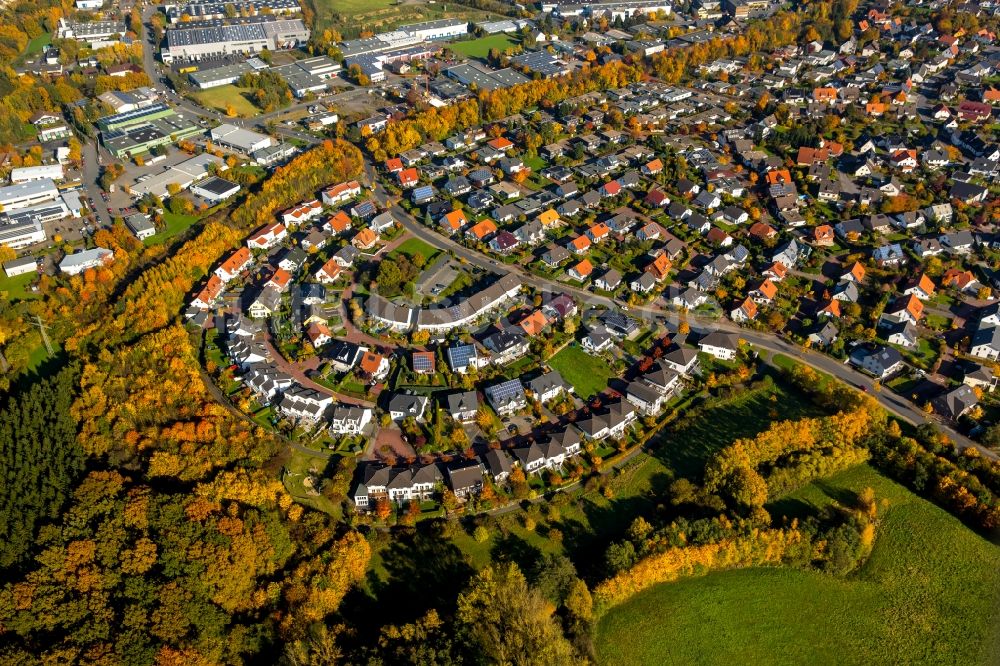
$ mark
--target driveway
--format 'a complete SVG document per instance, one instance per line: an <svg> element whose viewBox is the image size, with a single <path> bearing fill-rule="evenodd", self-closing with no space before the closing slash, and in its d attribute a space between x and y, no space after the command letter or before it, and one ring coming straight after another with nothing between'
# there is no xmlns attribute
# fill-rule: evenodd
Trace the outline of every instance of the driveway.
<svg viewBox="0 0 1000 666"><path fill-rule="evenodd" d="M402 460L418 457L412 446L404 441L401 432L395 424L386 428L380 428L372 444L364 454L364 458L369 460L382 459L390 455Z"/></svg>
<svg viewBox="0 0 1000 666"><path fill-rule="evenodd" d="M290 375L300 384L324 394L332 396L342 403L362 406L373 407L374 403L335 392L309 379L301 366L286 359L275 347L269 335L265 335L262 341L269 351L272 362L278 369Z"/></svg>

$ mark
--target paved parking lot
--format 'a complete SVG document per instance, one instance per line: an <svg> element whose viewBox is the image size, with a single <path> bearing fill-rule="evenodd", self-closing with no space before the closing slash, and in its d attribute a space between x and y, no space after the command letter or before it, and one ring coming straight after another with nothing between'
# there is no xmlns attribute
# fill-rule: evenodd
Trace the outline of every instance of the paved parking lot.
<svg viewBox="0 0 1000 666"><path fill-rule="evenodd" d="M421 296L435 296L448 287L458 276L459 268L451 257L442 255L429 267L423 271L416 284L416 293Z"/></svg>

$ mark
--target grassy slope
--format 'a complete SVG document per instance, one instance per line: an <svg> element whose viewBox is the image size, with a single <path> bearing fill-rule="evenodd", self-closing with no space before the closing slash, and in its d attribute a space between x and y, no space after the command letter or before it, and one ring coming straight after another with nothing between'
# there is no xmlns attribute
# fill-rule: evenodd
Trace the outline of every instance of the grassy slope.
<svg viewBox="0 0 1000 666"><path fill-rule="evenodd" d="M737 439L754 436L768 427L771 421L778 419L797 419L807 416L821 416L820 410L793 391L786 390L776 383L774 390L743 393L691 419L682 418L672 427L659 436L663 444L654 454L680 476L699 478L708 457Z"/></svg>
<svg viewBox="0 0 1000 666"><path fill-rule="evenodd" d="M615 374L603 359L590 355L574 343L561 350L548 361L552 368L560 372L563 378L572 385L579 396L585 399L605 389L608 384L608 379Z"/></svg>
<svg viewBox="0 0 1000 666"><path fill-rule="evenodd" d="M996 654L983 654L983 644L993 645L992 626L1000 584L995 573L1000 561L1000 550L965 527L952 516L883 477L865 465L800 490L783 501L784 507L808 510L845 491L854 492L866 486L874 487L879 497L889 499L872 556L860 570L847 579L788 569L759 569L723 572L651 589L607 614L598 625L597 644L602 664L713 663L978 663L995 660Z"/></svg>

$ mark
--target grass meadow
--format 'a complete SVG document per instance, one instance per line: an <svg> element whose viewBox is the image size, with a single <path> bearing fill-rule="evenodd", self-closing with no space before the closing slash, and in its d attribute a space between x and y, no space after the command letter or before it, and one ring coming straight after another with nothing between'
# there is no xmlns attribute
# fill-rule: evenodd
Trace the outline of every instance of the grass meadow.
<svg viewBox="0 0 1000 666"><path fill-rule="evenodd" d="M1000 560L1000 548L973 532L949 514L864 465L805 487L780 500L772 510L811 511L847 492L854 493L867 486L875 488L878 497L887 500L872 555L861 568L845 579L795 569L765 568L721 572L654 587L606 613L597 626L596 642L601 664L727 664L738 663L799 664L941 663L956 664L997 663L994 629L1000 580L995 576Z"/></svg>

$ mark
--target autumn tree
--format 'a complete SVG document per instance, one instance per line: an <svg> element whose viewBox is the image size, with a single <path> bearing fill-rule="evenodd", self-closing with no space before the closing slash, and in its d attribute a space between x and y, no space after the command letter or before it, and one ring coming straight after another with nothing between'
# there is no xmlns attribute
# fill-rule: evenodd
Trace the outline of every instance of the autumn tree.
<svg viewBox="0 0 1000 666"><path fill-rule="evenodd" d="M515 564L509 563L485 567L458 598L457 618L460 630L466 639L488 662L516 666L526 666L543 663L556 666L579 663L572 647L566 639L543 597L528 585L524 576Z"/></svg>

